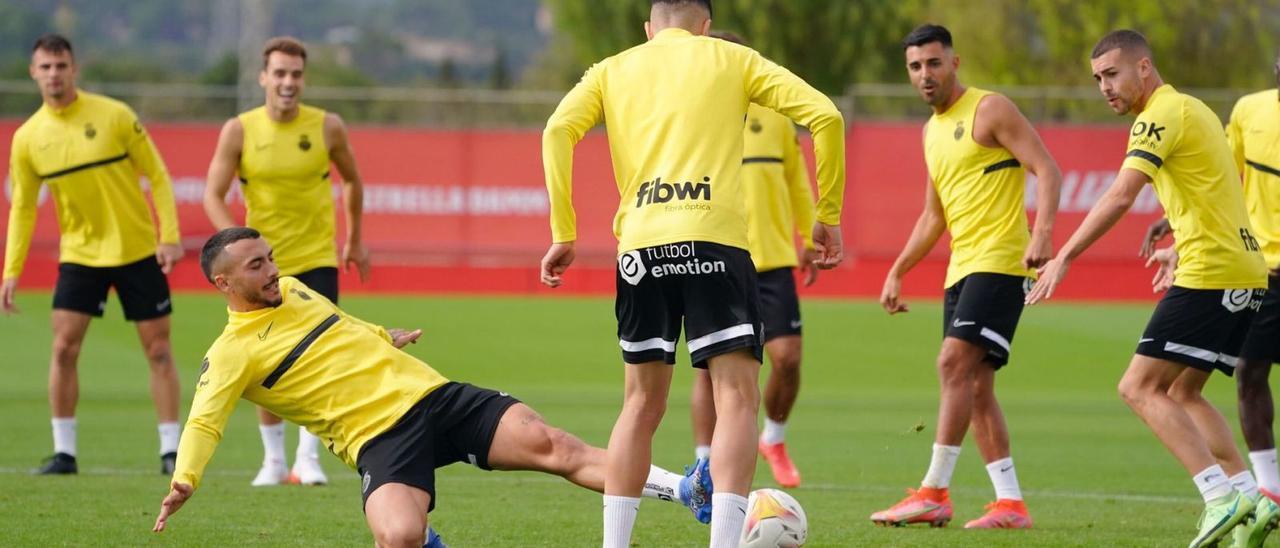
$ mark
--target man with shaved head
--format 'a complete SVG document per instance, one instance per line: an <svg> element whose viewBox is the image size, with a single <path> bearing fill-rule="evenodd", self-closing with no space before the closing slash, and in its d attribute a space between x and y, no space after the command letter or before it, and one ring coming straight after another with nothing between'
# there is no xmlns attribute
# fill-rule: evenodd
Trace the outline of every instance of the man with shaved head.
<svg viewBox="0 0 1280 548"><path fill-rule="evenodd" d="M1118 30L1103 36L1091 54L1092 73L1113 112L1137 115L1119 175L1056 257L1041 269L1039 281L1027 297L1028 304L1049 298L1075 259L1125 215L1146 183L1151 183L1169 219L1176 246L1156 251L1148 263L1160 263L1155 282L1157 290L1168 289L1153 313L1119 385L1120 394L1192 476L1206 504L1192 548L1213 545L1251 515L1261 496L1253 476L1247 469L1225 418L1202 395L1201 391L1215 369L1232 376L1256 310L1267 287L1267 271L1257 238L1253 236L1236 165L1219 118L1203 103L1163 82L1146 39L1133 30Z"/></svg>
<svg viewBox="0 0 1280 548"><path fill-rule="evenodd" d="M553 243L542 261L542 283L555 288L574 259L577 232L571 196L574 147L593 126L606 121L616 182L621 198L613 226L618 245L616 316L624 366L624 401L610 438L603 513L605 547L628 547L650 458L652 439L665 411L679 337L683 329L693 366L709 370L716 417L709 458L694 466L694 475L711 474L717 490L708 512L712 546L737 546L754 471L759 401L758 377L764 336L755 269L749 252L746 204L742 198L743 126L750 103L770 108L809 128L814 138L819 186L813 240L818 268L834 268L843 258L839 227L844 181L844 119L831 101L798 77L745 46L707 37L713 12L710 0L653 0L645 32L650 40L591 66L549 119L543 137L543 161L550 201Z"/></svg>

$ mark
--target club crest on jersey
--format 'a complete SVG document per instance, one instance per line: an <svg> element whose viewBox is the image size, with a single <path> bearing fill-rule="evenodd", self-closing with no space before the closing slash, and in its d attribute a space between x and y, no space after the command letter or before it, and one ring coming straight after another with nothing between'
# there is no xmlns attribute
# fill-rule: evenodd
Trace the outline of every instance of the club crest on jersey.
<svg viewBox="0 0 1280 548"><path fill-rule="evenodd" d="M92 123L86 123L85 127L84 134L86 138L91 140L95 138L97 134L97 130Z"/></svg>
<svg viewBox="0 0 1280 548"><path fill-rule="evenodd" d="M959 141L963 137L965 130L964 131L963 120L956 123L956 127L953 134L954 140Z"/></svg>
<svg viewBox="0 0 1280 548"><path fill-rule="evenodd" d="M763 129L763 127L759 120L755 118L752 118L749 128L754 133L760 133Z"/></svg>
<svg viewBox="0 0 1280 548"><path fill-rule="evenodd" d="M303 152L310 150L311 146L312 146L308 136L304 133L300 138L298 146Z"/></svg>
<svg viewBox="0 0 1280 548"><path fill-rule="evenodd" d="M621 277L631 285L636 286L645 275L645 268L639 250L632 250L622 254L618 258L618 270Z"/></svg>
<svg viewBox="0 0 1280 548"><path fill-rule="evenodd" d="M290 288L290 292L296 295L302 299L302 300L307 301L311 300L310 295L295 288Z"/></svg>

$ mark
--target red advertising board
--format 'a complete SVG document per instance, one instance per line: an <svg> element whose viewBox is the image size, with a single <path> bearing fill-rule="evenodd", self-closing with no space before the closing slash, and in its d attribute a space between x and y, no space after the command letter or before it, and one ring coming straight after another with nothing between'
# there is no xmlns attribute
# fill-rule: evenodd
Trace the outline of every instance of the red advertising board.
<svg viewBox="0 0 1280 548"><path fill-rule="evenodd" d="M365 236L374 254L374 276L367 285L344 279L344 287L352 290L538 292L536 265L549 242L548 207L542 176L540 134L535 131L438 131L419 129L353 128L351 138L365 186ZM877 295L885 270L903 245L920 210L926 178L918 124L853 124L847 139L848 176L843 227L850 260L813 288L817 294L852 296ZM577 147L575 158L575 204L579 221L578 264L569 272L568 291L608 293L614 284L611 266L615 243L611 231L612 216L619 202L604 131L593 132ZM1124 154L1125 132L1121 127L1041 127L1041 136L1062 167L1064 182L1055 239L1060 246L1111 182ZM1160 214L1149 188L1128 217L1076 264L1062 295L1091 298L1143 298L1150 294L1135 250L1146 225ZM154 124L148 127L172 174L186 248L193 252L213 230L201 207L204 178L219 131L216 125ZM48 287L53 283L58 234L52 204L44 199L23 287ZM939 296L947 252L944 242L908 281L907 293ZM194 260L187 260L173 277L179 288L203 287ZM6 151L18 121L0 121L0 147ZM1034 210L1033 192L1028 192L1028 210ZM7 171L3 207L8 210Z"/></svg>

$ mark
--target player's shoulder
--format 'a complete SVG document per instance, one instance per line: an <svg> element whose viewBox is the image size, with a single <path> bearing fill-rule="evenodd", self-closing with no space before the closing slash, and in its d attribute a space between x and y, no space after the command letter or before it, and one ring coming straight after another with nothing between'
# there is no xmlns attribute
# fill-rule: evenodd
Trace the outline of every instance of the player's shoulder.
<svg viewBox="0 0 1280 548"><path fill-rule="evenodd" d="M1021 115L1020 110L1016 104L1006 96L998 92L982 89L972 88L970 89L978 94L977 104L975 108L977 115L986 117L989 116L1004 117Z"/></svg>
<svg viewBox="0 0 1280 548"><path fill-rule="evenodd" d="M108 96L90 92L80 91L78 100L85 102L85 107L100 111L105 111L113 114L131 117L135 117L134 110L126 102Z"/></svg>
<svg viewBox="0 0 1280 548"><path fill-rule="evenodd" d="M1265 105L1275 105L1278 99L1278 93L1276 89L1268 89L1244 95L1236 101L1234 112L1238 112L1245 113L1256 109Z"/></svg>

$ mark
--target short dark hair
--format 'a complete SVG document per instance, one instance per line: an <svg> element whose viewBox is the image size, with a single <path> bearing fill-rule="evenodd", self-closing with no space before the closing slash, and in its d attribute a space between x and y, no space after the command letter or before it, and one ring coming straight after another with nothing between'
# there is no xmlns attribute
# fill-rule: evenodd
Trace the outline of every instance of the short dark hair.
<svg viewBox="0 0 1280 548"><path fill-rule="evenodd" d="M257 239L261 237L260 231L247 227L232 227L217 232L205 242L200 255L200 265L203 273L209 282L213 284L213 268L216 261L224 252L226 247L241 240L250 239Z"/></svg>
<svg viewBox="0 0 1280 548"><path fill-rule="evenodd" d="M32 48L32 54L36 51L41 50L51 53L57 54L65 51L74 56L72 46L69 40L60 34L50 33L41 36L36 39Z"/></svg>
<svg viewBox="0 0 1280 548"><path fill-rule="evenodd" d="M264 46L263 55L263 68L266 68L271 53L278 51L287 55L301 57L305 63L307 58L307 54L305 46L300 40L289 36L280 36L269 39Z"/></svg>
<svg viewBox="0 0 1280 548"><path fill-rule="evenodd" d="M713 15L712 0L651 0L651 7L662 4L674 6L689 5L695 5L700 6L706 9L709 15Z"/></svg>
<svg viewBox="0 0 1280 548"><path fill-rule="evenodd" d="M930 43L937 42L946 48L953 48L952 36L949 30L943 26L930 23L926 23L919 26L912 30L902 41L902 48L905 50L910 47L919 47Z"/></svg>
<svg viewBox="0 0 1280 548"><path fill-rule="evenodd" d="M1097 59L1111 50L1119 49L1125 52L1137 53L1148 58L1152 58L1152 51L1148 42L1142 34L1136 31L1128 29L1121 29L1109 33L1102 37L1092 50L1091 59Z"/></svg>
<svg viewBox="0 0 1280 548"><path fill-rule="evenodd" d="M747 42L740 36L730 31L714 30L709 33L709 36L715 38L742 45L747 45Z"/></svg>

